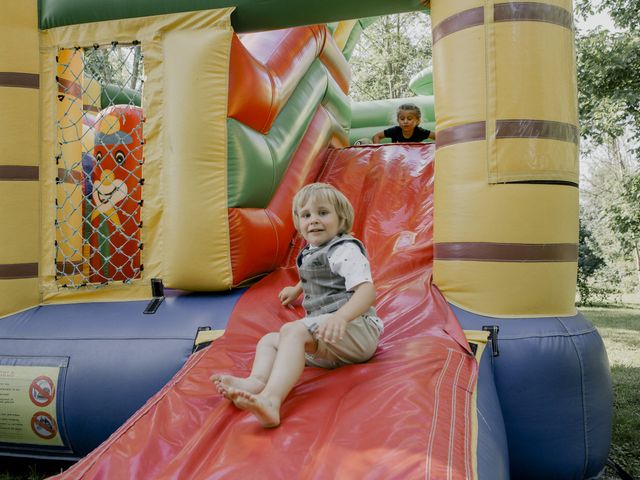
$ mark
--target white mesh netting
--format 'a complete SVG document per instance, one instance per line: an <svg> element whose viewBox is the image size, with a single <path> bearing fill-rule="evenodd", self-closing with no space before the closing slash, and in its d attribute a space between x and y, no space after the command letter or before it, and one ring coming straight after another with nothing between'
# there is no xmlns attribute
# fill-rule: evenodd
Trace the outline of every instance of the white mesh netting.
<svg viewBox="0 0 640 480"><path fill-rule="evenodd" d="M68 287L97 286L116 281L128 282L140 277L143 266L141 260L141 210L143 203L143 129L144 119L140 101L143 84L143 59L140 45L135 42L129 45L95 45L89 48L59 49L57 59L57 142L55 158L57 168L55 218L56 279L59 285Z"/></svg>

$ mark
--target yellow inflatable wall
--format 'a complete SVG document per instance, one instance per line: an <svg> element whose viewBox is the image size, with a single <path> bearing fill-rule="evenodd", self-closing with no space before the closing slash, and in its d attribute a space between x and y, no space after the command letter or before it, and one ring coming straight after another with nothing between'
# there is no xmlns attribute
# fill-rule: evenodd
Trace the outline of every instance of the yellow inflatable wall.
<svg viewBox="0 0 640 480"><path fill-rule="evenodd" d="M0 58L0 103L2 110L0 121L0 210L0 310L0 316L36 305L40 301L38 264L40 253L40 183L39 158L40 140L38 122L40 110L39 95L40 82L38 49L37 4L36 0L8 0L2 3L2 14L0 18L0 40L2 47Z"/></svg>

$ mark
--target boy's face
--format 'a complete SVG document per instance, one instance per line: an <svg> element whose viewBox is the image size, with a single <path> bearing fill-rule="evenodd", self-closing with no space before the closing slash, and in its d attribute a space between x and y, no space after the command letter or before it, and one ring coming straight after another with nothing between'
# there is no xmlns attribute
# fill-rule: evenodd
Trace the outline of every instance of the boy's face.
<svg viewBox="0 0 640 480"><path fill-rule="evenodd" d="M406 136L410 136L419 122L418 118L413 111L409 111L401 110L398 114L397 119L399 125Z"/></svg>
<svg viewBox="0 0 640 480"><path fill-rule="evenodd" d="M319 246L326 243L336 236L337 236L340 228L340 220L333 205L327 201L311 199L298 210L300 232L305 240L312 246Z"/></svg>

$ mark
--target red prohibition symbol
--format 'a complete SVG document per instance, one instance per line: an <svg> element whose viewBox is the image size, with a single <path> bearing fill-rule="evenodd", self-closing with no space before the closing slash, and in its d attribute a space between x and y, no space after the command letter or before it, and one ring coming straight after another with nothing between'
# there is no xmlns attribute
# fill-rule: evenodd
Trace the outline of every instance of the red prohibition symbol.
<svg viewBox="0 0 640 480"><path fill-rule="evenodd" d="M39 437L47 440L51 439L55 437L57 433L57 426L55 421L49 413L41 411L34 414L31 419L31 427L34 433Z"/></svg>
<svg viewBox="0 0 640 480"><path fill-rule="evenodd" d="M55 388L52 379L46 376L38 376L31 384L29 388L29 398L36 406L43 407L48 405L53 401L55 393Z"/></svg>

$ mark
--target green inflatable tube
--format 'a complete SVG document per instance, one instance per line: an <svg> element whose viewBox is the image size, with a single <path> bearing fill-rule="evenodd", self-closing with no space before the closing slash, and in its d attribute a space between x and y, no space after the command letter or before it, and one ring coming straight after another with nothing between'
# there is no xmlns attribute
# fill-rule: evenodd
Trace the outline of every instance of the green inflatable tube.
<svg viewBox="0 0 640 480"><path fill-rule="evenodd" d="M39 0L39 26L41 30L68 25L111 20L229 7L236 7L231 19L235 32L246 32L268 30L357 18L361 16L364 8L368 15L377 16L425 9L420 0L368 0L365 5L361 0L325 0L321 3L315 2L299 2L288 0L167 0L163 1L153 0L61 0Z"/></svg>

